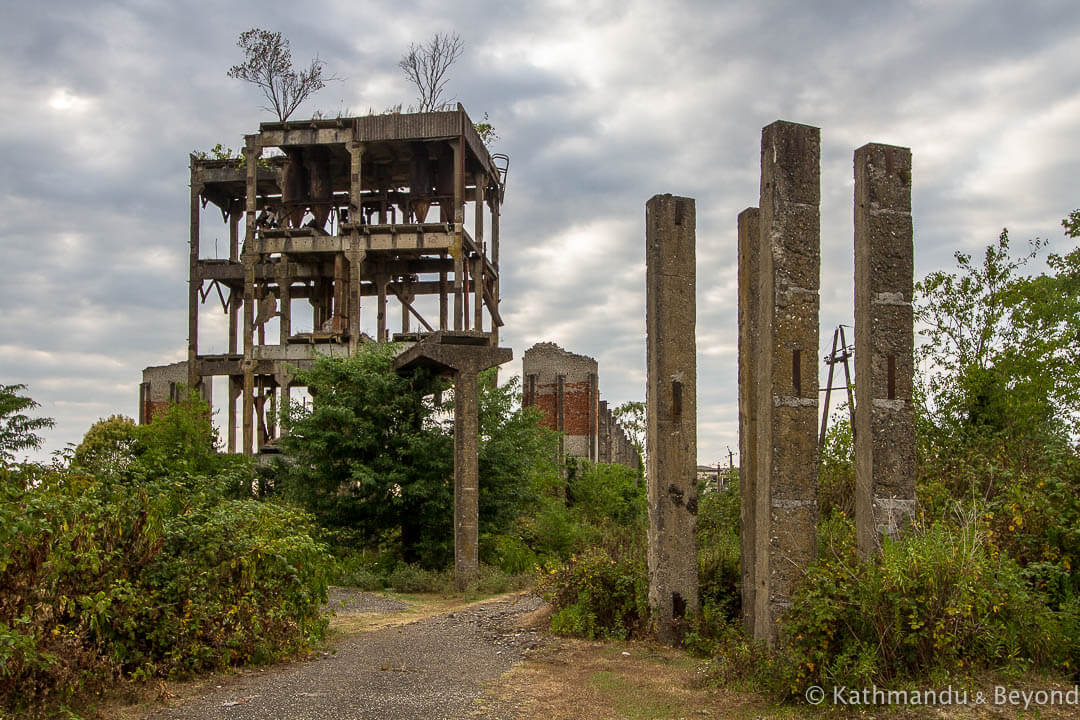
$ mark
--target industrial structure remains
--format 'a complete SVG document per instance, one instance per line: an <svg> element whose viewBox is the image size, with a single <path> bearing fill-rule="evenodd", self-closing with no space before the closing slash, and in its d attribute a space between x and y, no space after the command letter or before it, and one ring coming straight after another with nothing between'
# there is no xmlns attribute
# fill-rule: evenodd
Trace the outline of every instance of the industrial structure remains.
<svg viewBox="0 0 1080 720"><path fill-rule="evenodd" d="M477 568L477 372L512 359L512 351L499 347L499 221L508 159L490 155L461 105L456 110L261 124L259 132L246 136L242 158L210 159L191 156L188 325L187 362L145 369L140 394L140 422L149 422L162 404L176 399L180 382L212 401L212 378L227 377L227 448L247 454L272 451L279 432L277 408L290 400L297 372L310 367L320 357L352 355L362 343L389 340L388 300L392 295L400 307L401 332L393 337L411 344L394 365L402 373L424 365L455 380L455 576L462 587ZM204 352L199 306L213 296L222 302L227 352ZM202 210L210 203L219 211L229 233L228 259L206 258L202 241ZM425 317L420 301L424 295L435 299ZM412 333L413 318L423 330Z"/></svg>
<svg viewBox="0 0 1080 720"><path fill-rule="evenodd" d="M400 306L401 333L396 339L414 340L413 318L422 330L489 331L493 347L499 343L499 217L505 190L505 165L489 154L462 106L452 111L263 123L258 133L247 136L242 159L207 159L191 156L189 325L185 383L211 400L210 379L228 377L226 436L229 451L250 454L274 447L278 403L288 399L297 371L308 368L319 355L345 356L362 343L390 338L388 299ZM202 241L202 209L209 204L219 210L229 235L228 259L210 258ZM206 353L206 333L201 331L199 305L209 299L220 300L226 318L224 352ZM176 376L176 365L145 370L140 420L146 422ZM425 317L418 301L423 295L438 299Z"/></svg>
<svg viewBox="0 0 1080 720"><path fill-rule="evenodd" d="M191 158L187 361L145 369L140 390L140 422L149 422L187 386L213 402L212 379L226 378L227 450L249 454L275 450L278 410L296 384L296 374L323 356L348 356L363 343L390 340L389 310L397 306L401 332L392 336L409 344L394 362L399 373L425 366L455 381L454 510L456 581L463 585L478 568L477 374L513 358L499 342L499 219L505 193L506 157L490 155L461 105L456 110L263 124L246 139L242 158ZM754 637L774 644L796 583L816 554L818 458L818 360L820 261L820 130L779 120L762 130L759 204L738 215L738 356L743 620ZM914 513L914 472L911 155L907 148L870 144L855 151L855 502L858 551L864 558L879 550L883 537L901 533ZM658 194L646 203L647 448L649 601L660 640L675 643L698 610L697 544L695 200ZM600 395L596 360L541 342L523 354L523 405L541 408L545 424L561 433L565 455L638 467L640 456ZM228 258L208 257L202 239L202 212L212 204L228 229ZM220 300L224 318L216 340L201 332L199 307L209 299ZM206 351L215 341L224 352Z"/></svg>
<svg viewBox="0 0 1080 720"><path fill-rule="evenodd" d="M522 405L538 407L544 415L540 424L560 432L560 453L607 464L619 464L634 468L640 467L640 456L624 428L617 422L607 402L600 399L597 361L587 356L571 353L551 342L541 342L534 345L523 353Z"/></svg>
<svg viewBox="0 0 1080 720"><path fill-rule="evenodd" d="M915 446L913 393L913 230L911 214L911 151L905 148L870 143L855 151L855 325L856 407L855 411L856 523L858 552L863 558L879 550L883 536L895 537L915 513Z"/></svg>
<svg viewBox="0 0 1080 720"><path fill-rule="evenodd" d="M779 618L790 605L793 587L816 554L818 435L818 323L820 268L819 200L820 131L814 127L779 121L762 129L760 204L739 214L739 394L743 621L756 638L776 642ZM883 535L896 535L907 523L914 509L914 432L912 408L913 339L912 300L913 254L910 208L911 156L908 149L871 144L855 151L855 203L856 521L859 551L864 556L876 551Z"/></svg>

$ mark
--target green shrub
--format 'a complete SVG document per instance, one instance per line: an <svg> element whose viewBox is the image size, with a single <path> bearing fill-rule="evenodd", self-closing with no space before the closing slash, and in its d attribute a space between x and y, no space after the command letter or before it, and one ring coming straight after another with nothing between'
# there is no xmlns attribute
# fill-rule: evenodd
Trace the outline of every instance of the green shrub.
<svg viewBox="0 0 1080 720"><path fill-rule="evenodd" d="M0 708L19 711L59 703L110 684L119 676L143 678L181 674L233 664L270 661L307 648L324 635L326 624L320 613L331 563L325 547L313 540L310 517L288 506L235 497L252 472L246 462L219 458L202 450L179 462L178 467L216 469L212 475L170 469L170 459L196 436L207 440L205 406L180 406L150 426L138 427L138 454L93 476L61 466L25 466L15 473L0 472ZM110 462L106 453L97 455L98 464Z"/></svg>
<svg viewBox="0 0 1080 720"><path fill-rule="evenodd" d="M854 446L850 421L846 416L842 419L832 422L827 431L824 445L820 448L818 480L818 505L821 516L826 517L835 512L840 512L848 516L853 516L855 509L855 491Z"/></svg>
<svg viewBox="0 0 1080 720"><path fill-rule="evenodd" d="M703 494L699 502L697 531L699 591L701 614L697 635L701 640L720 631L726 625L739 617L741 608L740 518L740 484L736 481L728 484L723 490ZM699 650L705 651L707 644L702 644ZM692 636L690 643L696 642Z"/></svg>
<svg viewBox="0 0 1080 720"><path fill-rule="evenodd" d="M507 535L493 535L484 534L480 540L480 557L482 562L499 567L504 573L517 574L529 572L537 565L539 560L537 555L521 538Z"/></svg>
<svg viewBox="0 0 1080 720"><path fill-rule="evenodd" d="M450 571L439 571L429 570L415 564L399 563L387 576L386 583L389 588L402 593L429 593L444 592L453 585Z"/></svg>
<svg viewBox="0 0 1080 720"><path fill-rule="evenodd" d="M592 548L582 555L573 557L563 566L541 574L536 593L553 606L552 630L557 633L589 638L604 637L626 639L632 632L646 629L648 621L648 582L644 559L641 553L627 553L615 558L603 548Z"/></svg>
<svg viewBox="0 0 1080 720"><path fill-rule="evenodd" d="M855 558L853 529L849 520L838 514L821 528L822 557L810 566L782 625L783 653L794 692L809 684L863 686L930 677L940 679L985 670L1017 672L1033 668L1061 667L1078 652L1077 635L1062 631L1076 619L1067 613L1054 613L1046 606L1043 597L1030 590L1018 565L988 544L985 528L970 516L959 527L942 522L916 528L899 542L886 542L879 558L860 563Z"/></svg>
<svg viewBox="0 0 1080 720"><path fill-rule="evenodd" d="M585 546L581 541L584 530L570 515L562 499L556 497L543 499L537 512L531 517L522 518L522 534L527 544L540 558L552 558L563 559L568 558L575 550Z"/></svg>
<svg viewBox="0 0 1080 720"><path fill-rule="evenodd" d="M464 592L465 598L478 598L484 596L501 594L509 592L523 590L531 585L534 577L533 573L508 573L497 567L481 563L476 574L467 584Z"/></svg>

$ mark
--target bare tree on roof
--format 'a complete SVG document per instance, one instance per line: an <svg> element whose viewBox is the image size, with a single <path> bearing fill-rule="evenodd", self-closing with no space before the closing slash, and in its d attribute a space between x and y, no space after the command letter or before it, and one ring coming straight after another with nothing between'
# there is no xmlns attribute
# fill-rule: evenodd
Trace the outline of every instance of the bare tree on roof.
<svg viewBox="0 0 1080 720"><path fill-rule="evenodd" d="M464 49L464 42L457 33L436 33L430 40L422 44L411 44L409 50L399 61L399 66L418 91L418 112L427 112L442 109L448 104L443 98L450 68L462 54Z"/></svg>
<svg viewBox="0 0 1080 720"><path fill-rule="evenodd" d="M304 100L326 85L326 81L336 79L333 75L323 77L324 64L317 56L312 59L308 68L298 71L293 68L289 41L278 32L272 32L257 28L253 28L240 34L236 45L244 51L245 61L230 68L226 75L252 83L261 89L269 104L262 108L276 114L279 120L284 122Z"/></svg>

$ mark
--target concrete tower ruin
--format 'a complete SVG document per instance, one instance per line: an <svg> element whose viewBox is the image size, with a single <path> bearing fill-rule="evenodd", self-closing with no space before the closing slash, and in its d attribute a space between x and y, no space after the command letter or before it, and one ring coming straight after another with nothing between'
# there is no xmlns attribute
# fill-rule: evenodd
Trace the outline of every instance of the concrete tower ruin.
<svg viewBox="0 0 1080 720"><path fill-rule="evenodd" d="M289 397L296 371L310 367L319 355L350 355L361 343L391 339L387 305L400 306L401 331L394 339L415 340L413 319L422 334L438 331L485 331L497 347L499 326L499 217L505 193L505 156L490 156L463 107L451 111L262 123L258 132L247 136L242 159L208 159L191 156L187 386L206 389L214 377L228 377L226 434L228 450L249 454L272 449L278 433L275 408ZM205 353L206 333L200 327L199 305L212 298L220 300L225 317L224 352ZM210 204L219 210L229 235L228 258L207 257L202 209ZM148 369L148 390L167 381L168 372ZM427 296L437 299L425 310L420 301ZM364 332L366 318L375 336Z"/></svg>

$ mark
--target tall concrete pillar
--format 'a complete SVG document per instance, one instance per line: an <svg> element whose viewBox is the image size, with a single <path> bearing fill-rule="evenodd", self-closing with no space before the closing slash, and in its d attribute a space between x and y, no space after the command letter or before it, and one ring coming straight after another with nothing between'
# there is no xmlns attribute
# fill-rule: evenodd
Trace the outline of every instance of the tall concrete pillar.
<svg viewBox="0 0 1080 720"><path fill-rule="evenodd" d="M856 377L855 446L857 547L862 558L879 550L883 536L896 537L914 514L915 496L914 418L912 400L913 362L913 229L911 215L911 151L905 148L870 143L855 151L855 357Z"/></svg>
<svg viewBox="0 0 1080 720"><path fill-rule="evenodd" d="M758 387L757 364L760 356L759 303L759 250L761 242L758 208L748 208L738 215L738 364L740 517L741 533L742 618L747 631L752 633L754 628L754 596L755 582L754 563L755 521L754 506L756 494Z"/></svg>
<svg viewBox="0 0 1080 720"><path fill-rule="evenodd" d="M474 576L478 569L478 436L478 363L464 361L459 364L454 383L454 485L455 579L459 588L463 588L468 579Z"/></svg>
<svg viewBox="0 0 1080 720"><path fill-rule="evenodd" d="M792 589L816 554L818 448L817 444L820 241L820 133L818 128L780 121L763 128L761 151L759 278L759 309L760 355L757 363L757 457L754 520L754 637L774 644L777 638L777 619L790 605Z"/></svg>
<svg viewBox="0 0 1080 720"><path fill-rule="evenodd" d="M648 549L649 599L660 642L677 643L688 617L698 614L698 585L696 539L697 494L696 481L696 345L695 264L696 214L694 199L657 194L646 204L647 319L647 470L649 513Z"/></svg>

